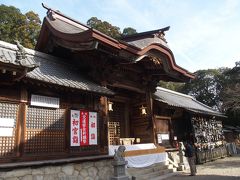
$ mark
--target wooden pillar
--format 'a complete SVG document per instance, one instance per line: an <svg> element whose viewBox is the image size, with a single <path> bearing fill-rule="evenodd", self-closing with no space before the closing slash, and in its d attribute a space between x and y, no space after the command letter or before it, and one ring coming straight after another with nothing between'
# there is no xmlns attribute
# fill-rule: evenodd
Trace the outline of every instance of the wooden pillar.
<svg viewBox="0 0 240 180"><path fill-rule="evenodd" d="M124 115L125 123L125 137L130 137L130 129L129 124L130 126L129 117L129 103L125 103L125 111Z"/></svg>
<svg viewBox="0 0 240 180"><path fill-rule="evenodd" d="M26 130L26 116L27 108L28 94L26 88L22 87L21 86L20 98L20 102L18 111L17 128L16 145L16 149L17 155L18 157L23 155L24 151L25 134Z"/></svg>
<svg viewBox="0 0 240 180"><path fill-rule="evenodd" d="M147 113L147 117L149 124L149 128L151 129L149 129L151 137L153 143L156 144L156 140L155 125L153 114L153 103L152 92L148 89L146 92L146 97Z"/></svg>
<svg viewBox="0 0 240 180"><path fill-rule="evenodd" d="M108 152L108 118L109 120L108 113L108 102L107 97L101 96L100 99L100 118L101 118L99 126L100 134L100 149L103 154L107 154Z"/></svg>

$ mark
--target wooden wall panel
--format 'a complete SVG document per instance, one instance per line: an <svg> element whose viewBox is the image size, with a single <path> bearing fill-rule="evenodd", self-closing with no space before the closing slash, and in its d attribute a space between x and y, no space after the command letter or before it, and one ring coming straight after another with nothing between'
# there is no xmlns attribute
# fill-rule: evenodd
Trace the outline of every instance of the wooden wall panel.
<svg viewBox="0 0 240 180"><path fill-rule="evenodd" d="M29 107L27 110L26 127L24 153L29 154L51 153L54 152L64 152L65 142L65 129L64 125L65 113L65 109L51 109L36 107Z"/></svg>
<svg viewBox="0 0 240 180"><path fill-rule="evenodd" d="M0 86L0 100L3 101L19 101L20 99L20 92L17 87L13 86L5 87L7 86Z"/></svg>
<svg viewBox="0 0 240 180"><path fill-rule="evenodd" d="M152 138L153 136L151 122L150 123L147 115L141 115L141 111L140 108L142 105L146 107L146 102L144 101L139 101L139 100L132 105L130 118L131 124L131 137L138 138L140 138L141 143L153 143L153 139Z"/></svg>

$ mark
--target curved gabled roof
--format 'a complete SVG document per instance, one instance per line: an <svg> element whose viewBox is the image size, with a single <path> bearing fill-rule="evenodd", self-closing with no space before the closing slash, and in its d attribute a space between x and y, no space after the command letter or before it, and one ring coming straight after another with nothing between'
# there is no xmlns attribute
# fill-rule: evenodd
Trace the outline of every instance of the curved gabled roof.
<svg viewBox="0 0 240 180"><path fill-rule="evenodd" d="M60 12L44 6L48 10L47 15L44 19L41 31L36 47L37 50L43 50L46 44L49 39L48 35L52 34L51 38L54 38L54 42L61 46L72 49L77 50L90 50L96 48L96 42L99 42L115 49L119 52L126 52L133 57L128 60L131 61L135 58L135 59L144 55L146 55L153 50L158 52L166 57L168 66L173 73L178 73L186 79L190 79L194 78L194 75L176 64L173 53L169 48L165 39L164 38L164 31L168 30L169 27L152 31L140 33L136 34L131 37L125 37L121 40L117 40L108 36L77 21L73 19L68 17Z"/></svg>

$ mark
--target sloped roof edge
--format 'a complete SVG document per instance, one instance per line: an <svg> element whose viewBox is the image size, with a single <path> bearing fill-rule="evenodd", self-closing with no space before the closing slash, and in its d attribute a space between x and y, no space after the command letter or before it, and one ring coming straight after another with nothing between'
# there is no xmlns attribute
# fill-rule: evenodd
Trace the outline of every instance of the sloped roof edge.
<svg viewBox="0 0 240 180"><path fill-rule="evenodd" d="M154 95L155 96L155 100L165 103L171 106L183 108L191 112L196 113L211 115L222 117L227 117L222 113L220 112L215 110L208 106L198 101L193 97L185 94L174 91L160 87L157 87L157 90Z"/></svg>
<svg viewBox="0 0 240 180"><path fill-rule="evenodd" d="M25 78L52 84L80 90L88 92L92 92L97 94L106 95L110 95L108 96L114 95L114 92L109 89L87 79L80 74L75 67L73 67L69 64L63 63L60 59L50 55L33 50L26 48L23 49L26 51L26 62L31 64L36 63L40 65L34 69L26 74ZM16 56L15 50L17 50L17 46L6 42L0 41L0 54L11 63L14 64Z"/></svg>

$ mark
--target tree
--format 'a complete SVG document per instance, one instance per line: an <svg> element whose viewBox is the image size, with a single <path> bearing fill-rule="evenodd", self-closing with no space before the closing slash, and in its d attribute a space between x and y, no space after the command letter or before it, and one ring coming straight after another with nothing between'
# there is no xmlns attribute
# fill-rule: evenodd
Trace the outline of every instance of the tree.
<svg viewBox="0 0 240 180"><path fill-rule="evenodd" d="M226 79L228 80L225 84L223 92L223 104L224 108L229 110L236 111L240 111L240 61L238 62L236 62L236 64L234 68L225 72Z"/></svg>
<svg viewBox="0 0 240 180"><path fill-rule="evenodd" d="M122 35L123 36L130 35L136 33L137 33L136 30L130 27L126 28L124 28L123 33L121 33L120 28L116 26L111 25L111 24L106 21L102 21L100 20L96 17L92 17L87 21L87 25L111 37L116 39L120 39Z"/></svg>
<svg viewBox="0 0 240 180"><path fill-rule="evenodd" d="M226 76L226 80L224 84L224 88L222 93L223 101L223 107L228 117L228 119L223 123L236 126L240 126L240 61L239 61L234 64L236 64L235 67L225 72L224 75Z"/></svg>
<svg viewBox="0 0 240 180"><path fill-rule="evenodd" d="M38 15L31 11L24 14L21 13L20 10L13 6L9 6L1 5L0 8L0 39L7 42L12 43L14 43L14 40L18 40L23 46L29 48L33 48L36 44L38 35L40 31L41 26L41 22Z"/></svg>
<svg viewBox="0 0 240 180"><path fill-rule="evenodd" d="M90 27L100 31L101 32L107 35L116 39L120 38L121 35L120 28L116 26L114 26L109 23L108 22L99 20L97 17L93 17L91 18L87 21L87 25L90 26Z"/></svg>
<svg viewBox="0 0 240 180"><path fill-rule="evenodd" d="M136 29L129 27L125 28L124 27L122 35L125 36L135 34L137 33Z"/></svg>
<svg viewBox="0 0 240 180"><path fill-rule="evenodd" d="M220 69L216 69L200 70L196 72L195 73L195 79L188 83L186 83L182 90L182 92L190 95L193 96L199 101L211 107L220 111L222 110L222 100L221 93L223 89L223 85L225 81L225 77L223 73L228 69L224 68L218 68Z"/></svg>
<svg viewBox="0 0 240 180"><path fill-rule="evenodd" d="M160 81L158 85L161 87L172 90L173 91L182 92L182 90L185 84L184 83L170 82Z"/></svg>

